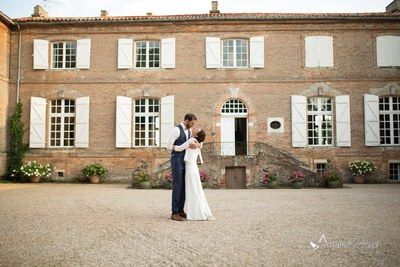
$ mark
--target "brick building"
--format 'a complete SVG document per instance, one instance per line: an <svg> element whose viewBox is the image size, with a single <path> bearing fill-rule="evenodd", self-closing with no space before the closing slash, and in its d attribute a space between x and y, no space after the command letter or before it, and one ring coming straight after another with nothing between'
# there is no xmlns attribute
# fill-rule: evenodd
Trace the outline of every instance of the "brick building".
<svg viewBox="0 0 400 267"><path fill-rule="evenodd" d="M36 6L32 16L12 19L1 13L0 82L0 171L4 173L7 144L7 122L18 98L23 104L23 118L26 128L25 140L30 147L25 159L52 163L56 168L52 179L73 180L80 177L80 169L87 163L100 162L109 168L109 181L127 181L131 179L132 170L143 158L150 163L152 170L157 171L170 159L167 151L163 148L169 129L180 121L186 112L194 112L199 119L199 125L209 133L204 149L211 171L222 187L254 187L259 179L258 157L267 150L275 152L266 158L284 156L313 170L323 171L328 160L344 173L346 180L350 178L347 168L349 161L357 159L371 160L378 166L373 181L395 181L399 179L400 157L400 22L399 1L394 1L385 12L369 13L316 13L312 14L278 13L220 13L215 2L210 14L157 16L150 14L143 16L110 16L104 10L99 17L50 17L40 6ZM240 181L230 181L238 176Z"/></svg>

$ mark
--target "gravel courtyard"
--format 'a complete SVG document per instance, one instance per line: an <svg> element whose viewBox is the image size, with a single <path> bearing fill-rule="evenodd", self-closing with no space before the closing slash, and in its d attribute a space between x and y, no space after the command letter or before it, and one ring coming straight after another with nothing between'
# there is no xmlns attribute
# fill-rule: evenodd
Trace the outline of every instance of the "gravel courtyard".
<svg viewBox="0 0 400 267"><path fill-rule="evenodd" d="M0 184L0 266L18 265L33 266L60 265L64 266L159 265L201 266L208 265L255 266L264 265L357 265L400 266L400 184L360 185L347 184L345 189L287 189L265 190L256 189L240 190L206 190L206 195L216 221L171 221L170 212L171 190L138 190L122 184L44 184Z"/></svg>

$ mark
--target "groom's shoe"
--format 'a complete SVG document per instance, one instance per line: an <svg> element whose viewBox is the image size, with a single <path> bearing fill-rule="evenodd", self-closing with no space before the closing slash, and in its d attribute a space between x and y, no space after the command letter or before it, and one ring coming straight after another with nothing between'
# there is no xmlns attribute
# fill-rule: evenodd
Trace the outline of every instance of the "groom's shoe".
<svg viewBox="0 0 400 267"><path fill-rule="evenodd" d="M179 213L175 213L177 214L172 214L171 217L172 220L181 221L187 220L185 218L181 217Z"/></svg>
<svg viewBox="0 0 400 267"><path fill-rule="evenodd" d="M182 212L178 214L180 215L180 216L184 218L187 218L187 216L185 212Z"/></svg>

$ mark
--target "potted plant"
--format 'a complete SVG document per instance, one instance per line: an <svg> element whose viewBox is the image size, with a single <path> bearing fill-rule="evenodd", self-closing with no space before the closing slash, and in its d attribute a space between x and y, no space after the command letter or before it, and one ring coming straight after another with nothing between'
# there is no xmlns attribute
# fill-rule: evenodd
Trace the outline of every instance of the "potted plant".
<svg viewBox="0 0 400 267"><path fill-rule="evenodd" d="M93 164L86 165L81 171L83 177L88 178L89 178L90 182L96 184L97 184L100 182L100 178L104 176L107 173L107 169L105 167L98 163L91 163Z"/></svg>
<svg viewBox="0 0 400 267"><path fill-rule="evenodd" d="M301 189L303 186L303 182L305 179L305 174L303 172L299 171L293 171L289 180L289 181L293 186L294 189Z"/></svg>
<svg viewBox="0 0 400 267"><path fill-rule="evenodd" d="M203 189L205 186L205 184L212 178L204 171L200 171L200 177Z"/></svg>
<svg viewBox="0 0 400 267"><path fill-rule="evenodd" d="M343 182L341 176L337 170L328 170L330 171L325 171L322 175L324 181L326 181L328 188L338 188L342 187Z"/></svg>
<svg viewBox="0 0 400 267"><path fill-rule="evenodd" d="M166 187L169 189L172 189L172 173L170 170L169 172L167 172L164 174L164 178L166 183Z"/></svg>
<svg viewBox="0 0 400 267"><path fill-rule="evenodd" d="M151 187L150 179L150 175L147 172L143 171L144 172L139 173L137 177L140 188L145 189L150 189Z"/></svg>
<svg viewBox="0 0 400 267"><path fill-rule="evenodd" d="M277 186L277 176L276 174L272 174L268 171L264 171L264 174L262 182L263 184L267 185L268 188L276 188Z"/></svg>
<svg viewBox="0 0 400 267"><path fill-rule="evenodd" d="M35 161L29 161L29 162L21 166L19 170L13 170L12 176L13 176L18 173L24 175L22 176L28 177L32 183L38 183L40 180L40 178L45 176L50 178L52 169L50 165L51 164L42 164L38 163Z"/></svg>
<svg viewBox="0 0 400 267"><path fill-rule="evenodd" d="M359 184L364 183L364 177L365 175L370 173L374 170L376 169L376 168L372 162L368 161L354 161L349 163L349 168L353 177L355 183Z"/></svg>

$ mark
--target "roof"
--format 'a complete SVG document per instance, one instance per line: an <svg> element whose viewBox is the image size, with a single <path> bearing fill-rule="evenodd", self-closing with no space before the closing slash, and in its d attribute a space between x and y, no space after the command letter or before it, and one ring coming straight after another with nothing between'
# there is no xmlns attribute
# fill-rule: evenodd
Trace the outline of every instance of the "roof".
<svg viewBox="0 0 400 267"><path fill-rule="evenodd" d="M170 15L162 15L158 16L154 15L142 16L115 16L93 17L24 17L13 19L14 22L18 24L36 24L59 23L69 23L92 22L102 23L109 22L178 22L201 21L265 21L288 20L400 20L400 12L377 12L373 13L227 13L205 14Z"/></svg>
<svg viewBox="0 0 400 267"><path fill-rule="evenodd" d="M14 25L14 24L13 20L1 11L0 12L0 21L4 22L4 23L8 26Z"/></svg>

